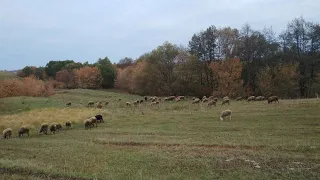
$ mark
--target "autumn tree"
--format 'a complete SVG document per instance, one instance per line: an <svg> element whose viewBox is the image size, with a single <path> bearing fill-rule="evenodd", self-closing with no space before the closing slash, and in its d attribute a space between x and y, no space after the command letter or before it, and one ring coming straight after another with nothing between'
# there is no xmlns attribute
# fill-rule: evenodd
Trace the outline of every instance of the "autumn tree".
<svg viewBox="0 0 320 180"><path fill-rule="evenodd" d="M56 73L56 80L60 82L63 82L65 87L68 88L75 88L76 83L75 80L75 75L74 71L70 70L63 69L65 70L61 70Z"/></svg>
<svg viewBox="0 0 320 180"><path fill-rule="evenodd" d="M243 80L241 79L242 65L239 58L236 59L228 60L213 63L212 62L211 67L214 73L217 77L217 87L214 91L213 94L219 96L223 96L236 97L240 95L243 95L244 91L242 86L243 84Z"/></svg>
<svg viewBox="0 0 320 180"><path fill-rule="evenodd" d="M102 81L102 77L99 68L95 67L86 67L88 66L81 68L78 70L76 70L76 78L78 86L81 88L96 89L101 87Z"/></svg>

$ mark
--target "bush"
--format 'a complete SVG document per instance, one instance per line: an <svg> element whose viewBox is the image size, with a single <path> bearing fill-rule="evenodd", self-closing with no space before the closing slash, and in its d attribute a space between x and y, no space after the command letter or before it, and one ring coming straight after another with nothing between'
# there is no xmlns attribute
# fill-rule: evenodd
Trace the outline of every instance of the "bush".
<svg viewBox="0 0 320 180"><path fill-rule="evenodd" d="M16 96L49 96L53 94L54 90L52 83L43 81L38 79L33 76L29 77L26 77L22 79L8 79L0 81L0 98Z"/></svg>

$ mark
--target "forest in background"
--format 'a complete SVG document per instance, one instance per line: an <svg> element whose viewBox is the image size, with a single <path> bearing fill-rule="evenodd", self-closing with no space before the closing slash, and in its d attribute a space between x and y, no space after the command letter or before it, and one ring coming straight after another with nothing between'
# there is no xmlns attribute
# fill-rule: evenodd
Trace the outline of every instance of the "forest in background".
<svg viewBox="0 0 320 180"><path fill-rule="evenodd" d="M165 96L170 95L179 95L200 96L207 95L235 97L240 96L260 95L267 96L276 95L282 98L300 98L315 97L320 91L320 27L318 23L310 22L301 17L295 19L288 23L286 29L278 35L270 28L259 30L252 29L250 25L246 24L240 29L229 27L218 28L211 26L194 34L186 46L173 44L167 41L160 45L150 52L145 53L135 60L128 57L122 59L117 63L112 64L108 58L99 58L97 62L92 64L87 62L81 63L70 60L49 61L45 67L27 66L17 72L18 76L22 77L22 80L14 80L10 79L2 80L0 89L1 97L20 95L25 93L13 93L19 92L18 83L21 90L26 89L21 85L21 81L32 82L29 80L51 82L50 86L45 84L40 87L44 89L59 88L84 88L89 89L112 88L121 89L133 94ZM41 90L37 95L51 94Z"/></svg>

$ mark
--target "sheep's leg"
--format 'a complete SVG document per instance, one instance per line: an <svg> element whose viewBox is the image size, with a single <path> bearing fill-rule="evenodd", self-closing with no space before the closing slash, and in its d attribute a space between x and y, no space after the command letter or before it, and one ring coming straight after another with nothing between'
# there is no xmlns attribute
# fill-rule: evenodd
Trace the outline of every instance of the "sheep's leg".
<svg viewBox="0 0 320 180"><path fill-rule="evenodd" d="M231 120L231 116L230 114L229 120Z"/></svg>

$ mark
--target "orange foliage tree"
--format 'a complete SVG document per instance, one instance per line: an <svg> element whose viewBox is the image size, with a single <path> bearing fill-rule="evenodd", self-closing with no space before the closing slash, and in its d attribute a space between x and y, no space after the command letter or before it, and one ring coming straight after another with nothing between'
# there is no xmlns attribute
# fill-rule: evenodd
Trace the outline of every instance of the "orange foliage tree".
<svg viewBox="0 0 320 180"><path fill-rule="evenodd" d="M213 92L214 97L215 96L224 96L235 97L241 95L243 95L244 91L243 84L243 80L241 79L242 65L240 61L240 59L236 58L235 59L212 63L211 64L210 66L213 71L214 75L216 76L215 80L217 84L217 86Z"/></svg>
<svg viewBox="0 0 320 180"><path fill-rule="evenodd" d="M5 79L7 80L0 81L0 98L6 97L19 96L48 96L52 95L54 90L52 84L43 81L38 79L33 76L29 76L22 79Z"/></svg>
<svg viewBox="0 0 320 180"><path fill-rule="evenodd" d="M100 87L101 87L102 79L102 75L101 77L100 70L96 67L91 67L87 66L82 68L81 68L78 70L76 70L76 77L77 83L80 88L92 89L96 89Z"/></svg>
<svg viewBox="0 0 320 180"><path fill-rule="evenodd" d="M74 71L70 70L69 70L63 69L65 70L61 70L56 73L56 79L58 82L62 82L66 88L75 88L75 75Z"/></svg>

